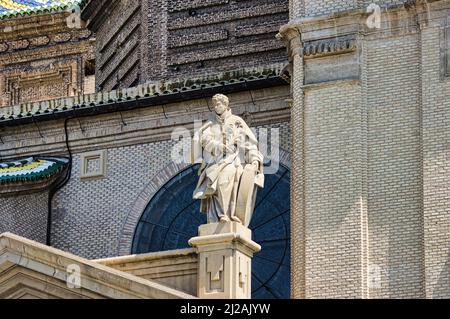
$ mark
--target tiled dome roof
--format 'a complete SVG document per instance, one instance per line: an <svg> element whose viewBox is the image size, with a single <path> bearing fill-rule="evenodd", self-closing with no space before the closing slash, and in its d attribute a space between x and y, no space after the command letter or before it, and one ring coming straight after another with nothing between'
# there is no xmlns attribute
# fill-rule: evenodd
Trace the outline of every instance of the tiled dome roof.
<svg viewBox="0 0 450 319"><path fill-rule="evenodd" d="M36 13L61 10L65 9L69 6L75 5L79 5L84 0L0 0L0 19L22 15L32 14Z"/></svg>

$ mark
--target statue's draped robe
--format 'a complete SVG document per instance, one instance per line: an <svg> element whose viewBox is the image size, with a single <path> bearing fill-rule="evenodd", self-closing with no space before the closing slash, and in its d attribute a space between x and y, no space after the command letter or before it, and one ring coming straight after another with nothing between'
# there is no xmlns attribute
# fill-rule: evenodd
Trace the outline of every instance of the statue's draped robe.
<svg viewBox="0 0 450 319"><path fill-rule="evenodd" d="M232 220L243 222L235 216L237 197L242 174L245 166L257 162L258 166L255 173L254 189L256 193L256 186L263 187L264 182L263 167L263 156L258 149L258 142L252 131L241 118L228 112L223 119L218 116L215 122L210 121L201 127L194 137L194 149L202 150L202 163L199 173L199 181L193 195L194 199L201 199L201 212L207 213L208 223L218 222L220 218L226 216Z"/></svg>

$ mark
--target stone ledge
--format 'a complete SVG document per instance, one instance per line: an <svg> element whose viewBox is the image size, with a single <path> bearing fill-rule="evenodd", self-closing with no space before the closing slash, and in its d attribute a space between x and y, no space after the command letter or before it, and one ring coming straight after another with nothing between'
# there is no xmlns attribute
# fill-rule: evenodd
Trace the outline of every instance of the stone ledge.
<svg viewBox="0 0 450 319"><path fill-rule="evenodd" d="M250 255L261 250L261 246L255 242L251 240L251 230L236 222L229 222L225 223L212 223L199 226L199 236L189 239L189 245L197 248L197 251L210 250L229 248L234 248L234 245L242 245L246 253Z"/></svg>
<svg viewBox="0 0 450 319"><path fill-rule="evenodd" d="M5 233L0 235L0 283L5 282L5 285L0 284L0 295L20 290L21 280L5 277L9 270L18 268L21 273L28 273L31 282L38 281L40 277L44 276L51 287L46 288L65 286L69 276L68 267L72 265L78 266L80 270L80 288L71 293L75 299L81 295L90 298L183 298L191 299L195 297L158 283L138 277L62 251L9 233ZM65 287L65 291L72 291Z"/></svg>
<svg viewBox="0 0 450 319"><path fill-rule="evenodd" d="M136 276L155 281L178 290L184 291L193 295L197 293L198 256L194 248L183 249L143 254L117 257L95 260L95 262Z"/></svg>
<svg viewBox="0 0 450 319"><path fill-rule="evenodd" d="M151 253L133 255L116 257L99 259L93 260L95 262L103 264L109 266L127 263L132 262L152 261L161 259L179 257L185 257L190 255L195 254L195 249L191 248L181 249Z"/></svg>

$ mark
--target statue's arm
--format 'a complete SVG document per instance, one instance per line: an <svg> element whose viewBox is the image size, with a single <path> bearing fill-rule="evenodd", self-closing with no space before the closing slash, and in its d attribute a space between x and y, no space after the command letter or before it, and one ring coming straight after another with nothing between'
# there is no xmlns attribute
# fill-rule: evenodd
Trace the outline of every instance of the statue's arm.
<svg viewBox="0 0 450 319"><path fill-rule="evenodd" d="M248 163L252 164L257 174L255 177L254 184L262 188L264 187L264 165L263 163L264 159L263 154L259 151L258 147L258 143L253 141L254 142L250 141L246 143L247 148L246 151L246 155L248 162Z"/></svg>
<svg viewBox="0 0 450 319"><path fill-rule="evenodd" d="M250 143L248 144L250 144L248 148L248 154L249 162L258 166L258 171L260 171L263 165L263 155L259 150L257 145Z"/></svg>
<svg viewBox="0 0 450 319"><path fill-rule="evenodd" d="M214 139L213 139L205 146L205 150L214 156L218 156L224 152L224 144L221 142L217 141Z"/></svg>
<svg viewBox="0 0 450 319"><path fill-rule="evenodd" d="M259 151L259 147L257 139L253 132L244 121L240 121L240 126L241 134L239 134L241 137L241 142L243 137L245 140L244 146L246 157L246 162L250 164L254 164L259 172L262 172L263 164L263 154Z"/></svg>
<svg viewBox="0 0 450 319"><path fill-rule="evenodd" d="M203 125L200 129L195 132L192 141L191 153L192 159L192 163L202 163L203 161L203 149L207 143L207 134L205 134L205 132L211 125L212 123L213 122L209 121Z"/></svg>
<svg viewBox="0 0 450 319"><path fill-rule="evenodd" d="M223 143L222 141L217 139L213 133L210 128L212 124L212 122L208 122L208 123L204 125L203 129L199 130L197 138L197 140L202 149L207 152L213 155L217 155L222 153L219 152L223 152Z"/></svg>

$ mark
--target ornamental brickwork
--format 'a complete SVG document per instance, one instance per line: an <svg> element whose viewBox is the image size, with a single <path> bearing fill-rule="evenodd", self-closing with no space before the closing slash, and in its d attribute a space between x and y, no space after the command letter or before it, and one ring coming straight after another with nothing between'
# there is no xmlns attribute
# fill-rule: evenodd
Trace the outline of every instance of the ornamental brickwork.
<svg viewBox="0 0 450 319"><path fill-rule="evenodd" d="M288 0L210 0L206 1L198 0L181 1L177 0L117 0L113 1L95 1L84 7L81 16L87 23L87 28L96 33L97 43L96 49L97 69L97 91L108 91L113 89L131 87L141 83L171 79L181 79L202 77L227 72L232 77L232 71L250 67L263 68L272 64L287 62L284 44L275 38L278 28L288 20ZM108 11L108 18L103 14Z"/></svg>
<svg viewBox="0 0 450 319"><path fill-rule="evenodd" d="M86 80L93 75L90 64L94 59L94 44L92 32L82 27L80 23L73 23L71 19L74 15L70 11L61 11L24 16L20 15L6 19L0 19L0 71L0 107L22 104L94 92L94 85Z"/></svg>

